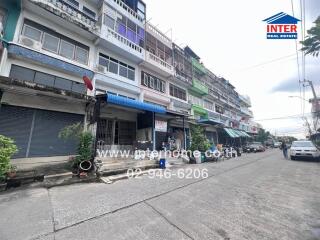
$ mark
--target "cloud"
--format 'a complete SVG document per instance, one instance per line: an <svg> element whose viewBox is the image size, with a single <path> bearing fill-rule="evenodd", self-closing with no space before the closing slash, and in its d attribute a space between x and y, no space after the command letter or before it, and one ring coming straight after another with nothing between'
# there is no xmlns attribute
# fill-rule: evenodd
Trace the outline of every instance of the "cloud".
<svg viewBox="0 0 320 240"><path fill-rule="evenodd" d="M309 57L309 60L307 65L306 66L306 79L308 80L312 80L316 91L319 90L320 86L319 82L320 72L320 59L312 58ZM299 90L298 75L294 75L289 77L271 89L271 92L275 93L276 92L282 92L295 93L299 92ZM307 87L305 91L311 91L311 89ZM302 77L301 80L303 80Z"/></svg>

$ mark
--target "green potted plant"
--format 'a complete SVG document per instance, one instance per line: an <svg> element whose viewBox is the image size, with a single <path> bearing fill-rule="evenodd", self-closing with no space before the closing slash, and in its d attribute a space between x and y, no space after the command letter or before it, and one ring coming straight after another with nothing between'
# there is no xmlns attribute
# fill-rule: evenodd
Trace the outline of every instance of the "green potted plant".
<svg viewBox="0 0 320 240"><path fill-rule="evenodd" d="M84 132L82 123L78 123L71 125L64 128L60 131L59 136L61 138L65 140L70 139L72 139L78 141L78 152L77 156L72 158L72 166L75 172L81 177L86 177L86 173L91 170L92 166L91 157L92 159L92 153L93 137L91 133L89 132Z"/></svg>
<svg viewBox="0 0 320 240"><path fill-rule="evenodd" d="M11 165L10 160L13 155L17 152L17 147L14 143L14 141L10 138L0 135L0 191L6 189L6 178L7 174L10 170L11 169Z"/></svg>
<svg viewBox="0 0 320 240"><path fill-rule="evenodd" d="M7 177L10 178L15 178L17 174L17 167L13 165L11 165L8 172L7 173Z"/></svg>
<svg viewBox="0 0 320 240"><path fill-rule="evenodd" d="M195 158L196 162L196 163L200 163L204 161L205 159L205 152L210 148L210 144L208 140L205 135L205 130L202 126L196 125L191 125L190 129L191 131L191 138L192 140L190 149L193 153L193 157ZM195 154L196 152L197 151L201 152L199 154Z"/></svg>

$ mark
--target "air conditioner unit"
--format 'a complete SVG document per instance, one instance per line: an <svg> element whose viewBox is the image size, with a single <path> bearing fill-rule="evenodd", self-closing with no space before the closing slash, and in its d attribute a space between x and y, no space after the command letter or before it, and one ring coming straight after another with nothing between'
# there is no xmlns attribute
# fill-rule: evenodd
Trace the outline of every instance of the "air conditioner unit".
<svg viewBox="0 0 320 240"><path fill-rule="evenodd" d="M34 49L39 50L43 47L42 46L41 42L39 42L24 36L21 36L20 39L20 43L26 46Z"/></svg>
<svg viewBox="0 0 320 240"><path fill-rule="evenodd" d="M103 65L99 65L96 67L96 71L102 73L106 73L107 71L106 67L102 66Z"/></svg>

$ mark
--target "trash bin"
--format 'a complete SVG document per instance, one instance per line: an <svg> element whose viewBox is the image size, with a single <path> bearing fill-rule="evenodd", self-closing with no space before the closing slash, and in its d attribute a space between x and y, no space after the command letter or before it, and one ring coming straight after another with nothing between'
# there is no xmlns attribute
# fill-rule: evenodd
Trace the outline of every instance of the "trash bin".
<svg viewBox="0 0 320 240"><path fill-rule="evenodd" d="M159 164L159 168L164 169L166 168L166 159L160 159Z"/></svg>
<svg viewBox="0 0 320 240"><path fill-rule="evenodd" d="M201 152L201 163L205 162L206 159L205 152Z"/></svg>

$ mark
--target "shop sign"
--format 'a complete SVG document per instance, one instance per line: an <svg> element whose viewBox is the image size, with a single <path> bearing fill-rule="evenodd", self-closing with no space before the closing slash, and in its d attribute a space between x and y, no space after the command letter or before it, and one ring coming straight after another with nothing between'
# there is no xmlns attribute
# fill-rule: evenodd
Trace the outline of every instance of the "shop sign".
<svg viewBox="0 0 320 240"><path fill-rule="evenodd" d="M156 120L155 121L155 131L162 132L167 132L167 123L166 121Z"/></svg>

